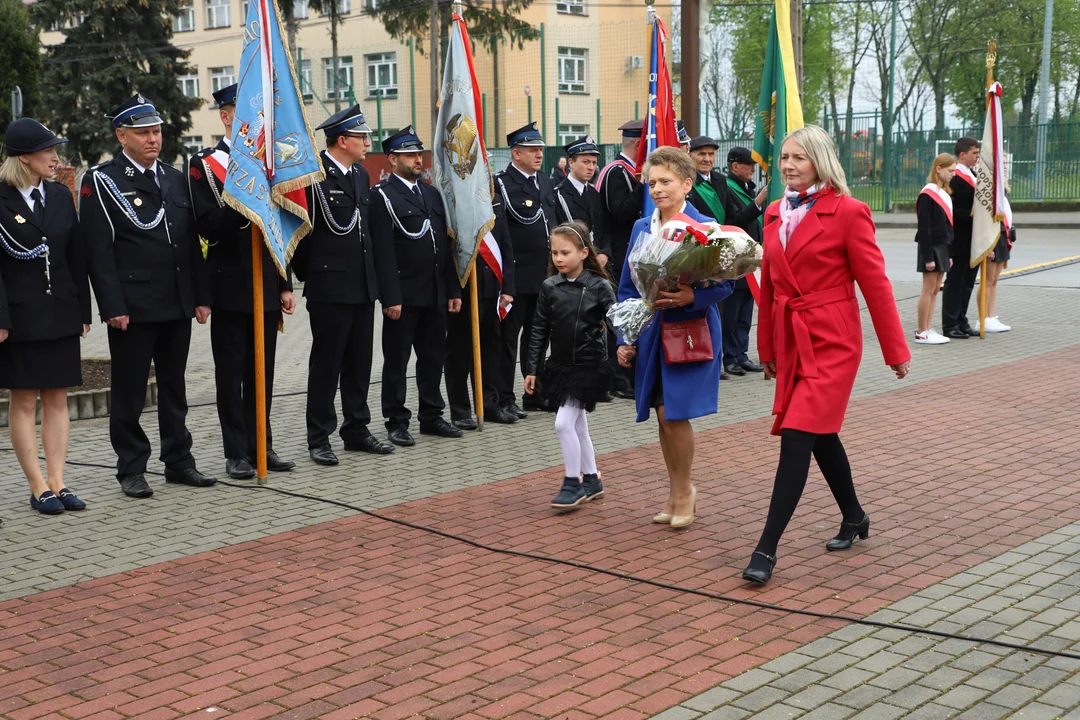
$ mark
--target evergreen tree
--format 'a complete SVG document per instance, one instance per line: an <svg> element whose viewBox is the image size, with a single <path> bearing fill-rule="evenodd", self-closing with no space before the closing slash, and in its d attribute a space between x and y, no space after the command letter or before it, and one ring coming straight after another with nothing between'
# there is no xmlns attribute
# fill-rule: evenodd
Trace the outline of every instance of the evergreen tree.
<svg viewBox="0 0 1080 720"><path fill-rule="evenodd" d="M201 100L184 96L177 78L192 71L185 59L189 53L172 45L172 17L180 11L179 0L40 0L32 8L32 17L39 27L64 26L65 42L49 48L45 59L44 86L49 90L42 98L43 116L56 132L64 134L70 141L69 152L74 160L94 164L104 155L116 152L118 145L110 123L102 116L138 92L153 102L164 121L162 159L178 158L182 150L181 137L191 127L190 112L200 106Z"/></svg>
<svg viewBox="0 0 1080 720"><path fill-rule="evenodd" d="M39 111L39 82L41 71L40 46L37 29L31 26L27 12L21 0L0 0L0 129L12 120L11 93L16 84L21 88L23 100L23 116L35 116Z"/></svg>

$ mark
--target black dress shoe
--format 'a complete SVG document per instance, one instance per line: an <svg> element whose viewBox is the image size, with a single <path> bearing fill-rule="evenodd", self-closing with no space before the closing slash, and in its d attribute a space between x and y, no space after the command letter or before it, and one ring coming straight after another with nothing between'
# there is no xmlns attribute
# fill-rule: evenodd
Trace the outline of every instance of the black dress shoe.
<svg viewBox="0 0 1080 720"><path fill-rule="evenodd" d="M485 421L500 424L512 424L519 420L517 416L502 408L496 407L484 409Z"/></svg>
<svg viewBox="0 0 1080 720"><path fill-rule="evenodd" d="M513 416L519 420L523 420L528 418L528 414L515 403L511 402L503 408L504 411Z"/></svg>
<svg viewBox="0 0 1080 720"><path fill-rule="evenodd" d="M193 487L208 487L213 485L218 481L214 477L204 475L195 468L187 468L180 470L175 470L166 468L164 473L165 481L168 483L181 484Z"/></svg>
<svg viewBox="0 0 1080 720"><path fill-rule="evenodd" d="M153 496L153 491L147 483L142 473L137 473L124 476L119 479L123 492L128 496L135 498L147 498Z"/></svg>
<svg viewBox="0 0 1080 720"><path fill-rule="evenodd" d="M764 371L763 365L747 360L739 362L739 366L748 373L759 373Z"/></svg>
<svg viewBox="0 0 1080 720"><path fill-rule="evenodd" d="M329 444L325 444L309 449L309 456L315 463L324 466L336 466L340 462Z"/></svg>
<svg viewBox="0 0 1080 720"><path fill-rule="evenodd" d="M394 446L380 441L370 434L360 440L355 442L345 442L345 449L348 451L357 451L380 455L385 455L393 453L396 449Z"/></svg>
<svg viewBox="0 0 1080 720"><path fill-rule="evenodd" d="M980 331L971 327L963 328L961 330L966 333L971 337L976 337L980 336Z"/></svg>
<svg viewBox="0 0 1080 720"><path fill-rule="evenodd" d="M724 364L724 371L729 375L740 376L744 376L748 373L740 365L736 364Z"/></svg>
<svg viewBox="0 0 1080 720"><path fill-rule="evenodd" d="M278 456L274 450L270 449L267 452L267 469L270 471L278 472L290 470L296 466L296 463L292 461L283 460Z"/></svg>
<svg viewBox="0 0 1080 720"><path fill-rule="evenodd" d="M78 498L73 492L66 488L62 488L57 496L63 505L65 510L70 511L75 511L82 510L86 508L85 502Z"/></svg>
<svg viewBox="0 0 1080 720"><path fill-rule="evenodd" d="M478 429L478 424L472 417L463 419L452 420L452 426L464 431L472 431Z"/></svg>
<svg viewBox="0 0 1080 720"><path fill-rule="evenodd" d="M255 477L256 472L250 463L246 458L226 459L226 472L229 477L235 479L249 479Z"/></svg>
<svg viewBox="0 0 1080 720"><path fill-rule="evenodd" d="M949 330L944 333L945 336L952 339L967 339L971 336L966 332L958 328L954 328Z"/></svg>
<svg viewBox="0 0 1080 720"><path fill-rule="evenodd" d="M532 395L527 395L523 398L522 407L525 410L547 411L549 408L547 401L540 397L535 393Z"/></svg>
<svg viewBox="0 0 1080 720"><path fill-rule="evenodd" d="M756 584L765 585L771 578L772 572L777 560L776 556L767 554L760 551L755 551L752 555L749 566L743 570L742 578Z"/></svg>
<svg viewBox="0 0 1080 720"><path fill-rule="evenodd" d="M604 403L608 403L612 402L612 396L610 392L605 391L601 393L597 396L597 402Z"/></svg>
<svg viewBox="0 0 1080 720"><path fill-rule="evenodd" d="M862 520L857 523L842 522L838 535L827 542L826 546L827 550L834 551L850 549L857 539L866 539L869 535L870 520L869 515L864 513Z"/></svg>
<svg viewBox="0 0 1080 720"><path fill-rule="evenodd" d="M415 440L406 428L396 427L388 429L388 439L395 445L402 447L410 447L415 445Z"/></svg>
<svg viewBox="0 0 1080 720"><path fill-rule="evenodd" d="M631 400L635 399L635 393L633 389L616 389L613 394L616 398L623 399Z"/></svg>
<svg viewBox="0 0 1080 720"><path fill-rule="evenodd" d="M429 423L421 424L419 432L423 435L429 435L446 438L459 438L463 436L463 431L457 428L452 426L440 417L433 420Z"/></svg>

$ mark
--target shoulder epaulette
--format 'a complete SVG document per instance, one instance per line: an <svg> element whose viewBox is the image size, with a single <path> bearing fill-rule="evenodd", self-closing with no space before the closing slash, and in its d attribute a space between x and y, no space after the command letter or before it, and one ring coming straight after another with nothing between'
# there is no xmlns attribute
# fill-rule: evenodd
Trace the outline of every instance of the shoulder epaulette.
<svg viewBox="0 0 1080 720"><path fill-rule="evenodd" d="M95 171L110 165L113 163L113 159L110 159L89 168L89 171Z"/></svg>

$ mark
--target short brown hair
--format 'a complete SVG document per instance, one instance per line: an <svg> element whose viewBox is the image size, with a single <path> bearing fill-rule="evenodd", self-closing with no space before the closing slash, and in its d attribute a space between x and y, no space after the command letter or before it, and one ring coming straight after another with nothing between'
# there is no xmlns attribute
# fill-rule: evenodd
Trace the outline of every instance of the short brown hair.
<svg viewBox="0 0 1080 720"><path fill-rule="evenodd" d="M975 138L968 136L961 136L956 142L954 148L954 153L957 157L962 153L968 152L974 148L982 147L980 141Z"/></svg>
<svg viewBox="0 0 1080 720"><path fill-rule="evenodd" d="M671 171L684 180L689 179L693 181L696 177L696 164L689 154L679 148L665 146L658 148L648 155L643 172L643 178L647 181L650 170L654 167L663 167Z"/></svg>

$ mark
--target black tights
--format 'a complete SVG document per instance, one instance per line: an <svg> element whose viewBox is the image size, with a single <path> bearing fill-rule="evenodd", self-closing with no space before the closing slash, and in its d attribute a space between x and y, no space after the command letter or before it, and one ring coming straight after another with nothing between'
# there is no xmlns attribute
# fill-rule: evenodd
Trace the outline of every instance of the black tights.
<svg viewBox="0 0 1080 720"><path fill-rule="evenodd" d="M848 458L837 433L817 434L785 428L781 433L781 450L766 524L756 549L769 555L775 555L781 537L796 509L806 484L812 453L827 482L842 513L845 522L856 523L862 520L864 512L857 498Z"/></svg>

